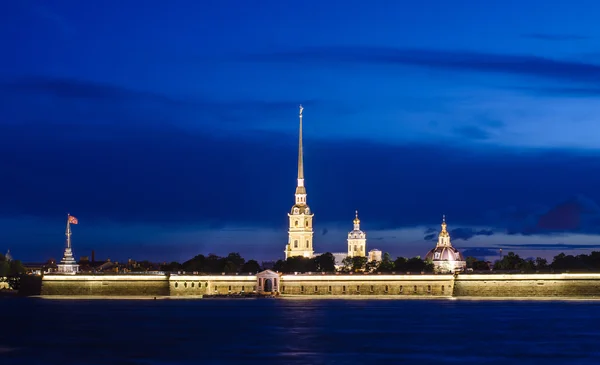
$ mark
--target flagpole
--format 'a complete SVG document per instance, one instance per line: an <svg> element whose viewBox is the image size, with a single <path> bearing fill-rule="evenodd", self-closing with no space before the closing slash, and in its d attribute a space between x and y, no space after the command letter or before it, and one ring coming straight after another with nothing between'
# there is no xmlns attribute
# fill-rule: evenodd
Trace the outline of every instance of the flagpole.
<svg viewBox="0 0 600 365"><path fill-rule="evenodd" d="M68 212L67 222L67 226L65 234L66 234L67 238L67 248L71 248L71 237L70 220L70 215Z"/></svg>

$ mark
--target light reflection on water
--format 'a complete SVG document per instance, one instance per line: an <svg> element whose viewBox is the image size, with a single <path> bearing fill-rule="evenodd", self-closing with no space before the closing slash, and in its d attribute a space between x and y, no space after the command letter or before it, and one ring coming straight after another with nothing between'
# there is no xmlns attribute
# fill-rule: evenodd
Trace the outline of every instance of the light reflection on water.
<svg viewBox="0 0 600 365"><path fill-rule="evenodd" d="M599 302L500 301L418 300L161 300L156 301L5 299L0 301L0 310L4 330L0 331L0 364L83 364L332 364L376 364L389 362L413 364L453 364L476 363L505 365L516 361L520 364L598 364L600 356L597 344L600 338Z"/></svg>

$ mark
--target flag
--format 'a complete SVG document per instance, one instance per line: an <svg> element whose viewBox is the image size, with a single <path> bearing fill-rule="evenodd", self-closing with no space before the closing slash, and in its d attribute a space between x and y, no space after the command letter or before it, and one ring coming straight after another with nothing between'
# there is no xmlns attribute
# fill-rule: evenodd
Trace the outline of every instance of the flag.
<svg viewBox="0 0 600 365"><path fill-rule="evenodd" d="M78 224L78 221L76 217L69 215L68 220L69 223L72 224Z"/></svg>

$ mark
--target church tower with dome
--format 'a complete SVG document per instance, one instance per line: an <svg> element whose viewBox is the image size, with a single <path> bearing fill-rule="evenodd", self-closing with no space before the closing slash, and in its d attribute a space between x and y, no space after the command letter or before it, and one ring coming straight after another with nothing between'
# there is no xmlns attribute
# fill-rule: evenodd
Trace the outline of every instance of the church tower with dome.
<svg viewBox="0 0 600 365"><path fill-rule="evenodd" d="M366 233L360 230L360 221L358 217L358 210L355 213L354 225L354 229L348 233L348 240L347 238L348 246L348 257L366 257Z"/></svg>
<svg viewBox="0 0 600 365"><path fill-rule="evenodd" d="M436 247L428 252L424 260L433 262L434 266L434 272L441 273L464 271L466 267L466 262L460 252L452 246L449 233L448 234L446 221L444 214L441 226L441 230L438 237L438 241Z"/></svg>
<svg viewBox="0 0 600 365"><path fill-rule="evenodd" d="M296 256L309 257L313 257L314 253L313 246L313 228L312 224L313 216L312 212L307 204L307 195L304 183L302 129L303 107L300 105L299 118L299 133L298 166L297 185L295 193L295 203L288 214L289 219L288 242L285 249L285 259Z"/></svg>

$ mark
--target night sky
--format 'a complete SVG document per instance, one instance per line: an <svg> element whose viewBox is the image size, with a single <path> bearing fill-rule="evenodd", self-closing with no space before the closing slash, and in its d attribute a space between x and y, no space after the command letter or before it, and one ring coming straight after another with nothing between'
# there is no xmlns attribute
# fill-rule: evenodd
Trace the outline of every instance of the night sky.
<svg viewBox="0 0 600 365"><path fill-rule="evenodd" d="M197 254L240 252L244 257L262 260L282 258L287 238L287 214L293 204L296 181L298 104L304 105L305 173L309 204L315 214L315 251L343 252L356 208L368 237L367 246L403 256L424 255L431 248L444 213L455 245L466 254L493 259L500 248L527 256L551 257L559 252L586 253L600 246L600 50L599 1L591 1L280 1L66 1L19 0L0 3L0 252L9 249L15 258L30 262L61 257L67 212L80 219L72 231L75 257L90 255L93 248L98 259L185 260Z"/></svg>

